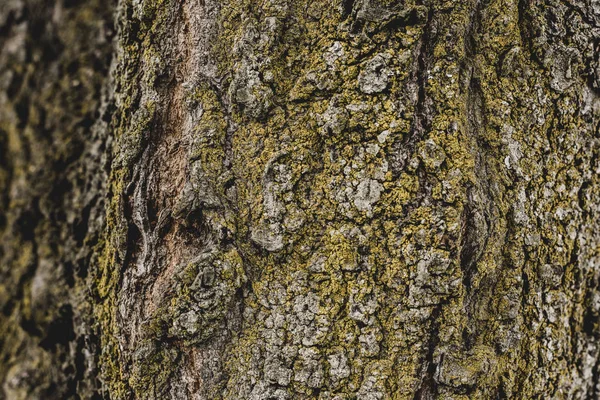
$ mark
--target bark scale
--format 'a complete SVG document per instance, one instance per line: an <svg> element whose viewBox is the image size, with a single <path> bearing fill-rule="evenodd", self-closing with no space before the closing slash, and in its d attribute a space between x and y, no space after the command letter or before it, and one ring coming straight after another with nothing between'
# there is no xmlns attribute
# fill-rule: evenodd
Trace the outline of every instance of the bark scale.
<svg viewBox="0 0 600 400"><path fill-rule="evenodd" d="M0 360L1 399L95 398L102 399L461 399L600 398L600 226L599 153L600 123L600 6L593 0L338 1L122 0L118 2L6 0L0 9Z"/></svg>

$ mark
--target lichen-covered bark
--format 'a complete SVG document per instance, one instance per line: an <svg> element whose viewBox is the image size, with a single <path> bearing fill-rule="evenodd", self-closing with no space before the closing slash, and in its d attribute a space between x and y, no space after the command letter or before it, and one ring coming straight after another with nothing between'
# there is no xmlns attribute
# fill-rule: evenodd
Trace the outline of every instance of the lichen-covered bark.
<svg viewBox="0 0 600 400"><path fill-rule="evenodd" d="M43 2L10 0L0 10L0 336L0 398L221 399L600 399L600 148L600 7L595 0L327 0L120 0L117 5L94 0Z"/></svg>

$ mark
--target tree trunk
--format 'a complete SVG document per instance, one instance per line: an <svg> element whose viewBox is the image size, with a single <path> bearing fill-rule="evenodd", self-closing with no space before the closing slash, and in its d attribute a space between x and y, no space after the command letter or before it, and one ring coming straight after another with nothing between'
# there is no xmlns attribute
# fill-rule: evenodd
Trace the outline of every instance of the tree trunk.
<svg viewBox="0 0 600 400"><path fill-rule="evenodd" d="M539 399L600 399L600 2L593 0L126 0L0 0L0 399Z"/></svg>

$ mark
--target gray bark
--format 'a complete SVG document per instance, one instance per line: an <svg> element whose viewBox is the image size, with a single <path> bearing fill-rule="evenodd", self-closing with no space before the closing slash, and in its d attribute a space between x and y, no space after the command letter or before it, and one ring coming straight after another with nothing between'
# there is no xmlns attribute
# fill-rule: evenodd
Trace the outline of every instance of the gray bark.
<svg viewBox="0 0 600 400"><path fill-rule="evenodd" d="M3 0L0 13L0 399L466 399L600 399L600 192L599 181L600 97L600 5L594 0L347 0L339 1L127 0L105 3L99 0Z"/></svg>

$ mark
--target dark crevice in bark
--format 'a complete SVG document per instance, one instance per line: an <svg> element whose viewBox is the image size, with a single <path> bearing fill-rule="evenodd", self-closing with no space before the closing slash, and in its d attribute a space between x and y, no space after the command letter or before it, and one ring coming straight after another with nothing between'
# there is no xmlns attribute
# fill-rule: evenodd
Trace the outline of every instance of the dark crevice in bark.
<svg viewBox="0 0 600 400"><path fill-rule="evenodd" d="M0 128L0 172L2 180L0 183L3 186L0 186L0 232L5 229L7 221L6 220L5 210L7 210L9 202L8 187L9 189L12 179L12 171L11 160L8 147L8 133ZM0 260L2 257L2 248L0 245Z"/></svg>
<svg viewBox="0 0 600 400"><path fill-rule="evenodd" d="M600 398L600 355L597 354L596 357L597 357L596 361L592 370L592 389L593 398L598 399Z"/></svg>
<svg viewBox="0 0 600 400"><path fill-rule="evenodd" d="M462 74L466 73L469 78L464 81L470 84L473 77L474 67L473 61L477 51L476 46L476 35L478 34L481 27L481 18L483 9L485 8L489 1L490 0L474 0L468 25L465 31L465 54L462 67ZM470 89L469 85L466 89Z"/></svg>
<svg viewBox="0 0 600 400"><path fill-rule="evenodd" d="M91 330L88 333L77 336L74 342L74 358L72 362L72 371L66 385L67 390L64 396L65 399L74 399L107 400L111 400L110 394L103 388L100 380L100 376L95 375L97 372L96 367L99 361L99 355L98 350L100 346L99 336ZM85 323L89 327L94 326L94 321L86 316L86 322L79 321L79 325ZM86 397L82 397L82 389L88 390Z"/></svg>
<svg viewBox="0 0 600 400"><path fill-rule="evenodd" d="M117 290L122 287L125 267L129 265L135 265L137 261L137 258L142 248L142 231L138 224L134 220L134 209L133 200L123 202L123 216L125 221L127 221L127 227L125 245L119 261L120 268L121 270L118 277L118 281L116 285ZM136 173L127 187L126 192L132 195L135 190L135 185L137 177L137 174Z"/></svg>
<svg viewBox="0 0 600 400"><path fill-rule="evenodd" d="M40 341L40 346L45 349L51 351L55 351L58 346L67 346L75 337L73 322L73 312L71 304L63 304L58 311L58 315L45 330L44 338Z"/></svg>
<svg viewBox="0 0 600 400"><path fill-rule="evenodd" d="M600 334L597 330L599 322L600 322L598 316L594 314L589 308L584 315L583 322L583 332L587 335L591 337L597 338Z"/></svg>
<svg viewBox="0 0 600 400"><path fill-rule="evenodd" d="M531 50L531 43L529 39L530 34L530 30L533 27L528 27L526 19L526 15L528 7L526 2L530 0L519 0L517 5L518 15L518 22L519 32L521 39L521 45Z"/></svg>
<svg viewBox="0 0 600 400"><path fill-rule="evenodd" d="M85 372L86 368L85 363L84 351L87 350L84 336L78 336L75 343L75 347L76 351L74 361L74 367L75 369L73 377L69 381L67 385L68 389L67 397L71 396L75 397L77 394L77 387L78 383L83 381L85 376Z"/></svg>
<svg viewBox="0 0 600 400"><path fill-rule="evenodd" d="M524 268L521 272L522 289L521 294L520 305L523 312L528 309L527 305L531 289L531 287L530 278Z"/></svg>
<svg viewBox="0 0 600 400"><path fill-rule="evenodd" d="M477 49L476 36L479 31L481 23L481 15L486 3L478 0L474 4L469 24L465 33L465 56L461 69L462 82L464 86L463 91L466 97L466 124L467 134L473 146L472 153L475 159L475 173L477 180L467 191L467 201L463 210L459 261L463 276L462 280L465 290L464 307L469 316L472 311L471 303L476 300L473 292L472 283L477 271L477 264L481 258L487 245L492 227L491 209L493 202L493 197L491 191L491 175L487 160L490 156L488 146L481 138L487 124L483 92L477 76L477 66L473 64ZM466 345L473 341L477 332L470 332Z"/></svg>
<svg viewBox="0 0 600 400"><path fill-rule="evenodd" d="M433 46L432 29L433 17L434 13L432 7L428 12L427 21L424 30L424 34L422 38L422 42L420 46L418 58L418 67L416 71L416 81L418 85L418 94L417 103L415 109L415 117L409 135L409 143L414 144L428 131L433 116L430 111L426 92L427 78L429 66L429 54L430 50Z"/></svg>
<svg viewBox="0 0 600 400"><path fill-rule="evenodd" d="M487 232L481 232L474 219L474 205L468 204L464 207L463 216L462 238L460 246L460 265L463 272L463 283L468 296L471 292L471 286L473 278L477 271L477 264L482 254L482 250L487 246ZM481 242L482 233L485 241Z"/></svg>
<svg viewBox="0 0 600 400"><path fill-rule="evenodd" d="M41 221L41 214L39 211L37 197L33 202L31 210L26 211L20 215L15 224L16 231L14 233L22 238L22 242L30 242L32 246L31 252L32 256L32 260L27 266L24 272L19 278L16 290L4 307L3 312L6 316L10 315L18 304L25 294L25 286L34 276L36 272L38 264L38 248L35 233L35 229L37 225L37 221ZM37 336L41 334L34 322L27 319L23 319L20 324L25 330Z"/></svg>
<svg viewBox="0 0 600 400"><path fill-rule="evenodd" d="M135 223L131 222L128 225L126 240L127 240L127 245L125 253L125 256L122 261L122 265L126 266L131 265L135 265L139 253L141 249L142 234L138 226Z"/></svg>
<svg viewBox="0 0 600 400"><path fill-rule="evenodd" d="M438 389L438 385L435 379L435 375L438 364L434 362L435 351L440 341L439 335L440 317L444 303L443 303L436 306L432 312L430 319L431 319L431 323L429 339L427 346L427 354L425 360L425 364L428 365L420 385L413 398L413 400L433 400L437 398Z"/></svg>
<svg viewBox="0 0 600 400"><path fill-rule="evenodd" d="M540 28L539 24L534 24L531 12L532 5L527 3L531 3L531 0L519 0L517 5L518 17L517 23L521 40L521 44L527 51L530 60L534 62L539 66L544 67L544 61L540 58L541 56L538 50L538 45L535 40L539 32L536 30Z"/></svg>
<svg viewBox="0 0 600 400"><path fill-rule="evenodd" d="M424 22L418 8L414 8L405 15L393 18L383 25L381 29L387 29L393 31L404 27L417 25Z"/></svg>
<svg viewBox="0 0 600 400"><path fill-rule="evenodd" d="M508 397L504 387L504 381L505 380L501 379L499 384L498 389L496 396L496 400L503 400L508 399Z"/></svg>
<svg viewBox="0 0 600 400"><path fill-rule="evenodd" d="M433 113L431 101L427 95L427 79L430 61L429 60L431 50L434 45L433 28L434 22L434 12L432 7L428 9L427 20L424 26L424 32L418 47L418 54L412 70L411 82L417 87L417 99L414 108L414 114L410 129L406 138L394 144L394 148L391 164L392 171L396 177L401 173L409 159L412 155L419 140L425 136L429 129L433 118Z"/></svg>
<svg viewBox="0 0 600 400"><path fill-rule="evenodd" d="M342 19L346 19L347 18L352 14L354 6L355 0L342 0Z"/></svg>
<svg viewBox="0 0 600 400"><path fill-rule="evenodd" d="M24 81L24 77L22 73L15 73L12 78L6 90L7 97L12 100L16 98L19 94L23 85Z"/></svg>
<svg viewBox="0 0 600 400"><path fill-rule="evenodd" d="M15 14L16 14L15 10L12 10L8 12L8 13L3 24L0 24L0 43L4 42L4 38L8 36L11 31L12 26L16 24L18 22Z"/></svg>

